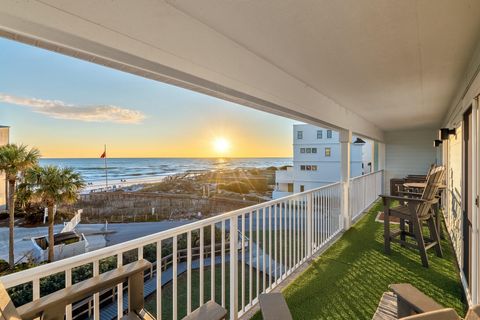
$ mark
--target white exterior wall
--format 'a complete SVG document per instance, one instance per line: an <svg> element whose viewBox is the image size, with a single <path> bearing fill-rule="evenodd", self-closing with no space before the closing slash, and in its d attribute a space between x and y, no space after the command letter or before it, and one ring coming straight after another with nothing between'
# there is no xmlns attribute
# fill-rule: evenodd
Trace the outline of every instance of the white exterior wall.
<svg viewBox="0 0 480 320"><path fill-rule="evenodd" d="M5 209L7 201L6 196L7 198L6 192L7 188L6 184L5 175L2 173L0 173L0 210ZM7 127L0 126L0 147L9 143L9 128Z"/></svg>
<svg viewBox="0 0 480 320"><path fill-rule="evenodd" d="M301 186L304 186L304 191L340 181L341 156L339 138L339 133L332 130L332 138L327 138L327 129L305 124L293 125L293 155L293 167L286 171L277 171L276 178L277 187L273 194L273 198L277 198L288 195L288 184L293 183L293 193L301 192ZM364 145L356 144L351 144L351 177L360 176L363 172L362 165L364 154ZM317 165L317 171L301 171L301 165ZM317 153L301 153L301 148L317 148ZM317 130L322 130L322 139L317 139ZM330 148L330 157L325 156L325 148ZM303 139L298 139L297 132L302 131L303 135ZM366 151L371 151L371 147ZM355 141L356 137L352 139Z"/></svg>
<svg viewBox="0 0 480 320"><path fill-rule="evenodd" d="M453 246L455 250L458 261L462 268L463 258L463 231L462 192L463 181L462 176L462 142L463 138L462 131L462 127L458 127L456 136L450 136L447 147L447 178L448 176L446 199L448 204L445 209L444 215L446 224L450 232Z"/></svg>
<svg viewBox="0 0 480 320"><path fill-rule="evenodd" d="M478 107L478 101L480 94L480 75L478 71L480 64L480 43L477 43L476 50L461 79L456 96L453 100L441 127L456 128L456 136L449 136L448 145L443 148L443 160L447 167L447 191L446 202L443 209L446 223L456 254L460 267L463 268L463 237L463 209L462 197L465 191L463 187L463 148L462 127L463 115L469 107ZM463 281L465 291L471 305L480 303L480 234L477 230L480 230L479 207L474 205L472 209L472 241L471 266L472 276L471 291L466 285L465 281ZM477 156L480 149L480 131L477 125L477 130L473 134L477 144L473 155L472 164L477 170L476 176L472 176L472 192L470 196L473 200L479 195L480 185L480 179L478 174L480 167L480 157ZM466 279L461 270L461 279Z"/></svg>
<svg viewBox="0 0 480 320"><path fill-rule="evenodd" d="M387 132L385 135L386 146L385 144L385 155L386 159L385 168L386 190L390 190L390 179L395 178L402 178L410 174L426 174L431 164L437 163L436 154L436 149L433 145L433 141L437 138L437 131L433 129L420 130L407 130Z"/></svg>

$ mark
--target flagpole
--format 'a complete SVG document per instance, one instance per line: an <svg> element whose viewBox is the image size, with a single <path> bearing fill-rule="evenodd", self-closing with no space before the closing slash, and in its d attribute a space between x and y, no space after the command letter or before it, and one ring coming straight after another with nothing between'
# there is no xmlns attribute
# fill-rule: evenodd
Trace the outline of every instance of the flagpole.
<svg viewBox="0 0 480 320"><path fill-rule="evenodd" d="M106 190L108 190L108 173L107 160L106 147L106 143L104 146L104 152L105 158L104 156L105 170L105 178L106 186Z"/></svg>

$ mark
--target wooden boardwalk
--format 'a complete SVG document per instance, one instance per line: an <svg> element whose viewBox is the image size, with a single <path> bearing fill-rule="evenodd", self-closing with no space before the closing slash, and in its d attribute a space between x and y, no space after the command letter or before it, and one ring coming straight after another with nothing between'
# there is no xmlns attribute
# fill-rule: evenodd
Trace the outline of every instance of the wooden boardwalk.
<svg viewBox="0 0 480 320"><path fill-rule="evenodd" d="M100 313L101 319L116 319L117 315L117 302L115 298L115 302L101 308ZM156 292L156 274L151 278L144 281L144 297L146 298ZM265 272L268 276L270 258L268 254L265 254L265 269L263 266L263 251L259 248L259 259L258 263L260 272ZM173 268L169 267L161 273L162 279L161 278L162 287L172 281L173 277ZM187 270L187 262L181 262L177 264L177 277L186 272ZM256 269L257 263L256 244L252 242L252 267ZM197 259L192 261L191 267L193 271L200 268L200 261ZM124 310L128 309L128 294L123 294L123 302ZM212 266L210 257L204 259L204 267ZM250 263L248 250L245 251L245 262L248 266ZM221 256L215 256L215 265L221 265ZM280 275L283 267L280 263L277 267L277 274ZM230 255L225 253L225 265L230 261ZM239 262L241 258L241 254L239 252ZM274 269L272 265L272 273L274 273Z"/></svg>

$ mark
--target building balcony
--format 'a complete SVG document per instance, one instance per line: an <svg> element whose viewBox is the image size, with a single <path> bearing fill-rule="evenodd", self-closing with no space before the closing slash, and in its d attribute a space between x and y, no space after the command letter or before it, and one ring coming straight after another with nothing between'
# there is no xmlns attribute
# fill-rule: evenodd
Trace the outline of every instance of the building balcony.
<svg viewBox="0 0 480 320"><path fill-rule="evenodd" d="M293 167L287 167L287 170L279 170L275 172L275 181L278 183L293 183L294 179L294 172Z"/></svg>
<svg viewBox="0 0 480 320"><path fill-rule="evenodd" d="M351 194L348 204L353 208L348 218L356 222L349 230L341 210L342 184L338 183L227 213L145 237L2 277L0 281L10 290L10 295L17 305L30 301L39 301L40 297L62 288L72 286L72 280L84 276L87 269L94 275L136 261L148 260L152 265L143 275L143 288L146 310L157 318L168 319L182 318L209 300L213 300L228 310L230 319L257 317L259 294L278 290L290 282L284 293L294 319L329 318L348 318L371 319L382 294L391 283L406 282L411 283L445 306L454 307L461 315L467 306L462 298L462 285L456 269L455 256L448 240L444 240L445 258L431 257L431 269L422 267L417 253L396 246L393 254L387 256L383 251L383 224L375 221L382 204L376 201L383 188L383 170L368 175L351 179ZM123 316L128 310L126 283L121 283L84 300L66 306L66 319L81 319L88 315L104 320ZM60 286L45 285L52 281L60 282ZM360 200L359 185L369 190L362 190Z"/></svg>

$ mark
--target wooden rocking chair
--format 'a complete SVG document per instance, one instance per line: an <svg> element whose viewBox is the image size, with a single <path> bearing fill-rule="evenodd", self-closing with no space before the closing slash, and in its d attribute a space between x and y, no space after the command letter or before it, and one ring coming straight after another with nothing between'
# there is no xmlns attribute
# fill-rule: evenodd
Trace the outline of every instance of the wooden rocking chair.
<svg viewBox="0 0 480 320"><path fill-rule="evenodd" d="M438 257L442 257L443 255L440 243L440 239L435 221L433 206L437 203L438 199L436 196L444 176L445 171L443 165L433 169L428 177L427 183L421 197L414 197L382 195L384 210L384 250L388 255L391 251L391 242L397 242L404 246L418 249L420 254L423 266L428 268L428 259L426 251L433 247ZM400 230L395 232L390 232L390 217L398 217L400 220ZM430 238L424 238L422 229L423 222L427 223L429 230L429 234ZM407 236L416 240L416 245L406 241ZM399 200L399 205L391 208L392 201ZM406 221L412 227L407 231L405 228Z"/></svg>

